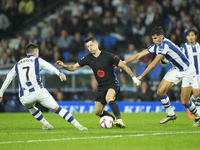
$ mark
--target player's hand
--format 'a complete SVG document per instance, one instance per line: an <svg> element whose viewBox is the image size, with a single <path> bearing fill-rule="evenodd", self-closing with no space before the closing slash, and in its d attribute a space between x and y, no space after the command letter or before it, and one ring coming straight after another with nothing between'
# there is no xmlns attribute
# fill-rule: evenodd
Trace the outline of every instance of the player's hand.
<svg viewBox="0 0 200 150"><path fill-rule="evenodd" d="M2 97L0 97L0 103L2 101Z"/></svg>
<svg viewBox="0 0 200 150"><path fill-rule="evenodd" d="M137 79L141 80L143 78L140 76L138 76Z"/></svg>
<svg viewBox="0 0 200 150"><path fill-rule="evenodd" d="M58 60L59 61L56 61L54 65L58 65L63 68L64 67L64 63L62 61Z"/></svg>
<svg viewBox="0 0 200 150"><path fill-rule="evenodd" d="M136 86L140 86L141 82L138 78L134 77L132 79L134 82Z"/></svg>
<svg viewBox="0 0 200 150"><path fill-rule="evenodd" d="M62 82L67 80L66 76L62 73L59 74L60 79Z"/></svg>

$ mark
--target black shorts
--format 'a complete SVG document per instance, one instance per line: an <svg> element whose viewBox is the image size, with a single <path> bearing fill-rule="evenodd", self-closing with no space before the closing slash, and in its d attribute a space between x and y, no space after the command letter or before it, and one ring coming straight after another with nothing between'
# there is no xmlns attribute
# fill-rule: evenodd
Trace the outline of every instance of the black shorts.
<svg viewBox="0 0 200 150"><path fill-rule="evenodd" d="M110 88L114 89L116 93L116 97L117 95L120 91L120 87L119 84L117 84L113 83L113 84L108 85L104 87L98 88L98 90L95 95L95 101L101 102L103 105L106 105L107 103L105 98L107 93Z"/></svg>

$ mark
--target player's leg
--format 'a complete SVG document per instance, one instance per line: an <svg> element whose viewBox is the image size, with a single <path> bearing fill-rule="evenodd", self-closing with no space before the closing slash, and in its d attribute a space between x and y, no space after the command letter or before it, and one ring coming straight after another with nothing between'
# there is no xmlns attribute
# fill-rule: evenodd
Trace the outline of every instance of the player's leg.
<svg viewBox="0 0 200 150"><path fill-rule="evenodd" d="M79 130L87 130L87 128L82 126L74 117L69 111L59 106L57 103L48 91L47 90L44 94L44 92L40 93L40 104L49 109L60 115L61 117L70 123L71 123Z"/></svg>
<svg viewBox="0 0 200 150"><path fill-rule="evenodd" d="M119 108L115 101L114 101L116 97L116 91L114 89L110 88L109 90L108 88L108 91L106 95L106 99L105 97L107 103L108 103L111 108L114 115L115 115L116 119L114 122L114 125L121 128L125 128L125 125L122 120Z"/></svg>
<svg viewBox="0 0 200 150"><path fill-rule="evenodd" d="M45 130L52 130L53 128L53 126L49 124L43 116L42 112L36 107L34 106L30 107L28 109L31 114L39 121L43 124L43 125L42 129Z"/></svg>
<svg viewBox="0 0 200 150"><path fill-rule="evenodd" d="M190 99L190 95L192 90L192 86L190 85L194 84L192 83L197 81L194 81L195 77L195 68L193 69L192 67L185 71L185 72L183 76L182 82L181 95L181 102L185 107L189 109L191 113L192 113L196 116L195 121L193 125L193 127L196 127L200 125L200 113L197 109L195 105Z"/></svg>
<svg viewBox="0 0 200 150"><path fill-rule="evenodd" d="M29 111L32 115L34 117L43 124L43 125L42 129L45 130L49 130L53 129L53 126L52 126L47 122L42 113L38 108L33 105L35 104L37 97L37 93L35 94L33 94L21 97L20 100L20 101L22 104L23 105L28 108Z"/></svg>
<svg viewBox="0 0 200 150"><path fill-rule="evenodd" d="M168 116L160 121L161 124L165 123L171 120L175 120L177 117L173 109L172 109L168 95L166 94L169 90L170 89L175 85L173 82L170 82L164 79L163 79L160 84L157 91L158 98L161 102L165 108L167 113L168 113Z"/></svg>
<svg viewBox="0 0 200 150"><path fill-rule="evenodd" d="M196 107L200 113L200 75L198 75L197 77L196 75L198 84L199 94L196 101Z"/></svg>
<svg viewBox="0 0 200 150"><path fill-rule="evenodd" d="M104 108L107 103L105 99L107 91L107 89L105 88L98 88L98 91L95 97L95 112L94 110L95 115L99 116L100 117L106 116L107 115L112 117L114 121L115 119L115 117L105 110L104 109Z"/></svg>
<svg viewBox="0 0 200 150"><path fill-rule="evenodd" d="M190 96L190 100L192 100L195 104L197 100L197 98L198 98L200 93L199 92L199 83L200 85L198 78L199 76L196 75L193 80L192 87L192 93L193 93L191 97Z"/></svg>
<svg viewBox="0 0 200 150"><path fill-rule="evenodd" d="M195 121L193 125L195 127L200 125L200 113L196 108L195 104L190 100L188 99L190 99L190 95L192 88L193 87L182 87L181 92L181 102L185 107L189 109L191 113L192 113L196 116Z"/></svg>
<svg viewBox="0 0 200 150"><path fill-rule="evenodd" d="M95 103L95 112L94 110L95 115L96 115L100 117L106 116L110 116L114 119L112 120L115 120L115 117L105 110L104 109L105 105L104 105L100 102L96 100Z"/></svg>
<svg viewBox="0 0 200 150"><path fill-rule="evenodd" d="M191 101L196 104L199 94L199 89L197 88L192 88L192 93L193 93L190 98ZM187 112L188 118L193 119L194 118L192 113L191 113L189 109L187 109ZM192 82L195 83L196 85L196 82ZM193 85L194 85L194 84L193 83ZM197 105L198 105L198 104L197 103ZM197 107L197 106L196 105L196 107Z"/></svg>
<svg viewBox="0 0 200 150"><path fill-rule="evenodd" d="M87 128L82 126L74 117L69 111L61 107L57 104L55 108L51 110L53 111L61 116L62 118L70 123L71 123L79 130L89 130Z"/></svg>

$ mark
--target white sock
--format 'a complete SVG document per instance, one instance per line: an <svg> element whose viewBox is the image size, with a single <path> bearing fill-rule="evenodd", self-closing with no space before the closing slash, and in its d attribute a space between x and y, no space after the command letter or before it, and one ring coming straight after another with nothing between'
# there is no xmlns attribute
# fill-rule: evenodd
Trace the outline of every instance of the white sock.
<svg viewBox="0 0 200 150"><path fill-rule="evenodd" d="M200 118L200 113L197 109L194 103L190 100L190 104L187 106L185 107L189 109L191 113L193 113L196 117L196 119Z"/></svg>
<svg viewBox="0 0 200 150"><path fill-rule="evenodd" d="M192 100L195 104L198 97L196 98L193 97L193 94L190 98L190 100Z"/></svg>
<svg viewBox="0 0 200 150"><path fill-rule="evenodd" d="M59 107L57 111L55 113L59 114L61 117L71 123L76 127L80 125L78 121L74 118L72 114L67 111L69 110L64 109L61 107Z"/></svg>
<svg viewBox="0 0 200 150"><path fill-rule="evenodd" d="M29 108L29 112L39 121L44 125L49 124L43 116L41 111L37 108L34 106L31 108Z"/></svg>
<svg viewBox="0 0 200 150"><path fill-rule="evenodd" d="M196 104L196 107L200 113L200 97L198 97L195 104Z"/></svg>
<svg viewBox="0 0 200 150"><path fill-rule="evenodd" d="M171 116L175 115L175 113L170 104L169 98L167 94L165 96L161 98L159 96L159 98L161 102L165 108L167 113L168 113L169 116Z"/></svg>

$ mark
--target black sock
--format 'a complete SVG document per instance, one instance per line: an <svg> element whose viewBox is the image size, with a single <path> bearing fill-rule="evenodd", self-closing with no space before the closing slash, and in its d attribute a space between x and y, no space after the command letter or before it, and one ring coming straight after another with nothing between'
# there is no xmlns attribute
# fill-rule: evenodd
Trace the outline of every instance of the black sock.
<svg viewBox="0 0 200 150"><path fill-rule="evenodd" d="M100 117L106 116L110 116L114 119L112 120L115 120L115 117L108 112L104 110L102 115Z"/></svg>
<svg viewBox="0 0 200 150"><path fill-rule="evenodd" d="M114 114L117 119L121 119L121 117L120 113L119 108L115 101L111 101L110 100L109 105L111 108Z"/></svg>

